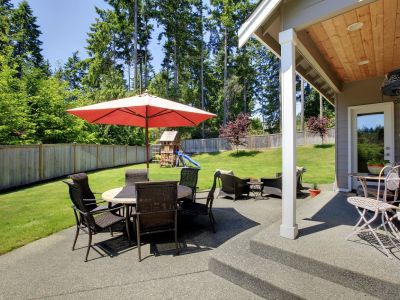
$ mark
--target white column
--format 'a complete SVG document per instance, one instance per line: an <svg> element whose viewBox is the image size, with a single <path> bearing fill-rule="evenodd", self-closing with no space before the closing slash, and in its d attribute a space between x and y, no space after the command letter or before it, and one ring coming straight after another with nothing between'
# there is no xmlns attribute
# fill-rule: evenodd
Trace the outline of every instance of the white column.
<svg viewBox="0 0 400 300"><path fill-rule="evenodd" d="M294 240L298 234L298 227L296 223L296 96L295 49L297 37L294 29L289 29L279 33L279 42L281 45L281 66L282 78L281 82L282 100L282 190L282 223L280 227L280 236Z"/></svg>

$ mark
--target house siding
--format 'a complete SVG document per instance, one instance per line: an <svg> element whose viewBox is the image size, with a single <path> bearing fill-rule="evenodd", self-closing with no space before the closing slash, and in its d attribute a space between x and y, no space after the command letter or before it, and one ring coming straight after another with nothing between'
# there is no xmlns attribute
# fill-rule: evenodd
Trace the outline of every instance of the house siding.
<svg viewBox="0 0 400 300"><path fill-rule="evenodd" d="M370 79L350 83L343 85L343 92L337 95L336 108L336 175L338 188L343 189L348 189L348 126L349 122L348 117L348 106L354 106L378 103L382 103L382 99L380 91L381 86L384 79L382 76ZM395 146L395 160L400 162L400 140L399 136L400 132L400 106L395 103L394 108ZM384 100L388 102L393 101L386 96Z"/></svg>

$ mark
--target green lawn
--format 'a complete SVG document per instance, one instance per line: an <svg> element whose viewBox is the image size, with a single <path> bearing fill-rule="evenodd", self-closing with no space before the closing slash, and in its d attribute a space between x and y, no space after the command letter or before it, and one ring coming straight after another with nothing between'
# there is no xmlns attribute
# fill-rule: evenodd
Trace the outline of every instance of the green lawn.
<svg viewBox="0 0 400 300"><path fill-rule="evenodd" d="M41 184L11 192L0 194L0 254L4 253L33 241L51 234L74 224L73 215L66 185L60 181ZM281 170L281 149L273 149L261 152L252 151L236 153L237 152L225 152L213 154L204 154L195 156L194 159L200 163L202 168L199 174L199 187L202 189L210 186L215 169L229 169L234 171L236 175L244 177L267 177L272 176ZM307 171L303 178L304 182L315 183L332 183L334 179L334 146L321 147L305 146L297 148L297 165L306 167ZM123 185L125 170L129 168L145 168L145 164L137 165L106 170L90 173L90 183L93 190L100 192ZM180 168L160 168L158 164L151 164L150 175L151 180L179 180Z"/></svg>

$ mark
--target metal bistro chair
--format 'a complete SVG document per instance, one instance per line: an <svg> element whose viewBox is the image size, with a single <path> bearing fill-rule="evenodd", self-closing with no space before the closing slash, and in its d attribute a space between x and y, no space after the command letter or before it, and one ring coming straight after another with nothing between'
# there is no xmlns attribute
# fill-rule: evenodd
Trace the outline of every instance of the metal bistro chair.
<svg viewBox="0 0 400 300"><path fill-rule="evenodd" d="M179 248L177 236L177 216L178 212L177 203L177 181L165 181L163 182L144 182L136 184L137 197L136 200L136 207L133 207L133 211L132 214L136 221L137 240L138 250L138 255L139 263L141 260L141 243L140 236L149 234L173 231L174 233L176 252L179 253Z"/></svg>
<svg viewBox="0 0 400 300"><path fill-rule="evenodd" d="M207 199L205 204L197 202L183 202L181 205L181 211L182 215L194 216L203 215L208 216L210 221L211 228L214 233L216 232L214 225L216 224L214 216L212 212L213 200L214 202L217 180L221 173L217 171L214 175L213 183L211 188L208 192L207 197L197 197L196 200Z"/></svg>
<svg viewBox="0 0 400 300"><path fill-rule="evenodd" d="M184 200L188 200L192 202L195 202L196 198L195 198L197 186L198 176L199 169L195 168L182 168L181 171L180 179L179 184L185 186L189 187L192 189L192 193L189 197L182 199Z"/></svg>
<svg viewBox="0 0 400 300"><path fill-rule="evenodd" d="M125 171L125 186L131 186L135 185L136 182L143 182L148 181L148 174L147 169L130 169Z"/></svg>
<svg viewBox="0 0 400 300"><path fill-rule="evenodd" d="M120 210L118 207L111 209L98 211L88 210L85 202L91 201L93 199L84 199L82 191L79 185L67 181L63 181L68 185L70 198L73 204L72 209L73 207L76 223L76 232L72 248L73 252L75 248L80 229L81 230L87 233L89 237L87 250L85 258L85 262L87 262L90 248L93 248L98 254L103 255L92 246L92 235L105 230L109 229L112 236L112 226L120 222L124 222L125 218L112 213L116 210Z"/></svg>
<svg viewBox="0 0 400 300"><path fill-rule="evenodd" d="M393 239L392 235L400 242L400 233L393 221L398 215L399 207L395 205L399 202L397 199L398 191L400 184L400 178L399 174L400 166L395 167L386 167L380 172L376 199L365 197L348 197L346 201L355 206L360 217L353 230L346 238L347 240L351 237L365 231L372 233L375 238L390 259L391 256L387 246L385 246L376 232L378 229L383 228L388 238L394 247L400 250L396 243ZM380 214L381 216L381 224L375 228L372 227L372 223L377 219ZM373 216L368 219L369 214L366 212L373 212ZM383 193L379 190L384 187Z"/></svg>

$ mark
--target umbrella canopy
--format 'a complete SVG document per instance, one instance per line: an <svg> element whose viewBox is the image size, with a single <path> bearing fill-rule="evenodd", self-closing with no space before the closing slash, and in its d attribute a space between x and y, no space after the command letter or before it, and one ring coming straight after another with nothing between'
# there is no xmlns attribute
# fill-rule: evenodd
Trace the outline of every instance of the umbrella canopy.
<svg viewBox="0 0 400 300"><path fill-rule="evenodd" d="M86 120L91 123L136 126L145 128L166 127L195 126L204 121L216 115L187 105L186 105L145 93L140 95L86 106L67 110L70 113Z"/></svg>
<svg viewBox="0 0 400 300"><path fill-rule="evenodd" d="M68 113L75 115L91 123L133 126L142 127L146 129L146 150L147 168L149 168L149 163L148 128L167 127L195 126L208 119L216 116L216 115L193 107L145 93L136 96L115 100L100 103L72 109L67 110Z"/></svg>

